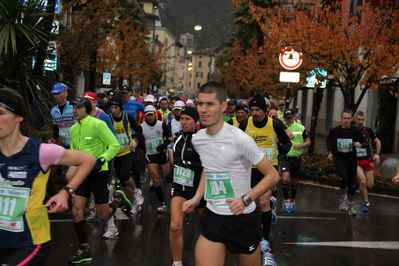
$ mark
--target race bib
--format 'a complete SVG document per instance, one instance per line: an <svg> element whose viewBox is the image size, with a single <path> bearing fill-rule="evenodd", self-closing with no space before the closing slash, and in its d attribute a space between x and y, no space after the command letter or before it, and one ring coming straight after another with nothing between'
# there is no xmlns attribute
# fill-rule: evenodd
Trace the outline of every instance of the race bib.
<svg viewBox="0 0 399 266"><path fill-rule="evenodd" d="M66 127L67 128L60 128L59 131L59 136L61 139L62 140L63 144L70 144L71 140L70 142L70 128Z"/></svg>
<svg viewBox="0 0 399 266"><path fill-rule="evenodd" d="M152 153L157 153L156 148L163 143L163 141L162 137L158 137L160 138L154 138L146 140L146 146L147 152L151 154Z"/></svg>
<svg viewBox="0 0 399 266"><path fill-rule="evenodd" d="M120 149L122 150L127 148L129 145L129 141L127 136L124 132L123 134L117 134L117 138L120 145Z"/></svg>
<svg viewBox="0 0 399 266"><path fill-rule="evenodd" d="M271 148L259 147L262 152L263 152L270 162L272 162L273 158L273 148Z"/></svg>
<svg viewBox="0 0 399 266"><path fill-rule="evenodd" d="M363 157L367 156L367 149L365 148L358 148L356 147L357 158L358 157Z"/></svg>
<svg viewBox="0 0 399 266"><path fill-rule="evenodd" d="M12 232L20 232L24 231L23 215L25 212L29 197L30 193L30 189L26 188L8 187L0 186L0 229Z"/></svg>
<svg viewBox="0 0 399 266"><path fill-rule="evenodd" d="M340 152L344 153L348 153L353 151L353 140L351 139L342 139L338 138L337 141L337 150Z"/></svg>
<svg viewBox="0 0 399 266"><path fill-rule="evenodd" d="M175 166L174 169L174 182L185 186L193 187L194 183L194 172L190 169L178 166Z"/></svg>
<svg viewBox="0 0 399 266"><path fill-rule="evenodd" d="M230 204L225 201L228 199L234 199L235 195L234 191L232 187L230 173L228 172L206 172L206 185L205 200L212 204L216 206L226 206Z"/></svg>

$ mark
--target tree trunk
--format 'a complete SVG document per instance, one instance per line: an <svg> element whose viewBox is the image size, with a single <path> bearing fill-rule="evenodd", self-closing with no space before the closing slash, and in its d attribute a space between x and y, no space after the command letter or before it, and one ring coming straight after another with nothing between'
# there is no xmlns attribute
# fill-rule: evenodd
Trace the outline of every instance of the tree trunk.
<svg viewBox="0 0 399 266"><path fill-rule="evenodd" d="M314 153L315 145L315 135L317 122L318 116L323 98L324 90L323 88L316 87L313 91L314 95L313 96L313 104L311 121L310 138L311 144L308 149L308 153L312 154Z"/></svg>

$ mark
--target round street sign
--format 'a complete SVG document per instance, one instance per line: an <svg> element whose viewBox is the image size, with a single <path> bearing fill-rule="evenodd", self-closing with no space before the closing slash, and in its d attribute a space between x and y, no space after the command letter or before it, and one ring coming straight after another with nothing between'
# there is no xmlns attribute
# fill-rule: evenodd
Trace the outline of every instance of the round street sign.
<svg viewBox="0 0 399 266"><path fill-rule="evenodd" d="M293 47L286 47L280 52L279 59L280 63L285 69L290 70L294 70L296 69L302 64L303 60L301 57L302 57L302 53L294 50Z"/></svg>

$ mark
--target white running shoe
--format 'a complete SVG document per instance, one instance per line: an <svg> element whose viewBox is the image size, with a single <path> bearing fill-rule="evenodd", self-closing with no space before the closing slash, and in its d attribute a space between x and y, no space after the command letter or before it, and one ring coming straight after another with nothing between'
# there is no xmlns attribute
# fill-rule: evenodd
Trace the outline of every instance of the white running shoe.
<svg viewBox="0 0 399 266"><path fill-rule="evenodd" d="M341 199L341 203L339 207L339 208L341 211L345 211L348 210L348 203L349 205L348 201L348 198L346 197L342 197Z"/></svg>
<svg viewBox="0 0 399 266"><path fill-rule="evenodd" d="M141 171L140 178L141 183L145 183L148 177L148 170L146 167L145 171Z"/></svg>
<svg viewBox="0 0 399 266"><path fill-rule="evenodd" d="M163 213L167 212L167 207L165 204L157 208L157 212Z"/></svg>
<svg viewBox="0 0 399 266"><path fill-rule="evenodd" d="M349 213L351 216L357 216L356 209L355 211L354 204L350 204L348 205Z"/></svg>
<svg viewBox="0 0 399 266"><path fill-rule="evenodd" d="M142 191L138 188L136 188L136 192L134 193L133 194L134 201L135 201L137 205L142 205L144 201L144 197L142 195Z"/></svg>
<svg viewBox="0 0 399 266"><path fill-rule="evenodd" d="M107 231L103 234L103 238L107 238L110 239L114 238L119 235L119 233L116 227L117 226L108 226L104 229Z"/></svg>
<svg viewBox="0 0 399 266"><path fill-rule="evenodd" d="M133 214L138 214L138 213L141 209L141 205L136 204L136 203L134 200L133 203L131 211L128 213Z"/></svg>

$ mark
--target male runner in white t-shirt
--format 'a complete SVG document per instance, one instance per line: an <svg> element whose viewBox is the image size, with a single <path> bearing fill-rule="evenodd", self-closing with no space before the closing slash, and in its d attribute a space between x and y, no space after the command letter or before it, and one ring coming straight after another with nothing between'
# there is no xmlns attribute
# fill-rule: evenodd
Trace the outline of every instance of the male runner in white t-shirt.
<svg viewBox="0 0 399 266"><path fill-rule="evenodd" d="M197 106L201 122L206 129L198 132L192 140L193 145L199 154L204 168L198 189L194 197L183 205L183 211L190 212L197 206L203 195L207 201L206 207L201 217L201 233L196 246L195 254L196 266L223 266L226 258L226 251L237 255L238 265L260 265L260 254L259 243L261 239L261 213L253 201L270 189L278 182L279 178L276 170L256 145L253 139L239 129L224 122L222 116L227 107L227 89L217 82L205 83L199 90ZM250 187L252 163L266 176L254 188Z"/></svg>

